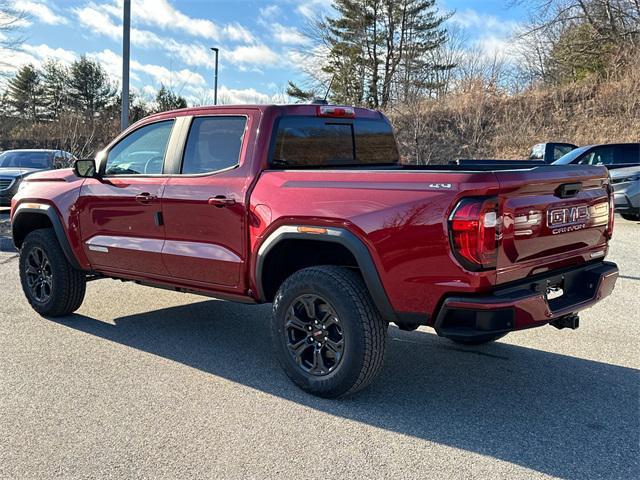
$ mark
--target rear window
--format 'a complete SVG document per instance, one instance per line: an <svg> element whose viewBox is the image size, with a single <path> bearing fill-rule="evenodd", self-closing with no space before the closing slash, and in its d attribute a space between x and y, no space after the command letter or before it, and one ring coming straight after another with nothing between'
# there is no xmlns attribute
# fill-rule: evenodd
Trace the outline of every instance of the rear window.
<svg viewBox="0 0 640 480"><path fill-rule="evenodd" d="M324 167L398 164L400 159L391 127L387 122L380 120L358 119L350 120L315 117L291 116L281 118L278 124L274 148L271 159L271 165L275 167Z"/></svg>

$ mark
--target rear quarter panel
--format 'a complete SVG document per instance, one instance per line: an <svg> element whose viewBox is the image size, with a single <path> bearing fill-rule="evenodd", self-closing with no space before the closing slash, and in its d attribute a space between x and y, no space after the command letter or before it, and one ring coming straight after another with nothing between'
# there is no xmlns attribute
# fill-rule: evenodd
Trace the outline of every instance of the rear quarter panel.
<svg viewBox="0 0 640 480"><path fill-rule="evenodd" d="M496 195L498 190L497 182L492 172L478 173L399 171L371 171L267 170L262 173L251 196L250 249L255 253L268 235L281 225L322 225L346 228L360 238L371 254L393 308L398 312L432 314L443 294L485 291L491 288L495 279L495 272L469 272L463 269L452 256L449 246L447 220L453 206L462 195ZM250 278L255 278L255 254Z"/></svg>

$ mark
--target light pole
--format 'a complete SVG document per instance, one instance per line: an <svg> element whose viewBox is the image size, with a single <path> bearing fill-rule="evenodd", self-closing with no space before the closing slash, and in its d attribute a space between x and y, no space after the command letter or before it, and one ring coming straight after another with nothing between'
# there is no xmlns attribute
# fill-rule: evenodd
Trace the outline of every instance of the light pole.
<svg viewBox="0 0 640 480"><path fill-rule="evenodd" d="M123 25L123 49L122 72L122 84L121 107L121 130L125 130L128 126L129 106L129 75L130 53L130 14L131 4L130 0L124 0Z"/></svg>
<svg viewBox="0 0 640 480"><path fill-rule="evenodd" d="M214 84L214 105L217 105L217 101L218 73L218 63L219 49L215 47L210 47L213 52L214 50L215 54L215 63Z"/></svg>

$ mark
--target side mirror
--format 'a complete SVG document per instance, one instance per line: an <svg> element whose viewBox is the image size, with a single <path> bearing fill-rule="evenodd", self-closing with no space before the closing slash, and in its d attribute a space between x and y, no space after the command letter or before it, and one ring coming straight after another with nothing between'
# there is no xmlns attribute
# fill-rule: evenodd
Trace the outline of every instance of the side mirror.
<svg viewBox="0 0 640 480"><path fill-rule="evenodd" d="M73 170L76 176L83 178L97 178L98 176L94 159L79 159L74 162L73 166Z"/></svg>

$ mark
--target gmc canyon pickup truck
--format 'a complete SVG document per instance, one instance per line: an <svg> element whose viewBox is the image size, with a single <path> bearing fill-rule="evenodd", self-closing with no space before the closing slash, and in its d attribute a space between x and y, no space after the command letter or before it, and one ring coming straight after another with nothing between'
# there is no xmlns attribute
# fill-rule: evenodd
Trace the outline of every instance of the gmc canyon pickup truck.
<svg viewBox="0 0 640 480"><path fill-rule="evenodd" d="M20 278L27 300L40 315L52 317L71 314L82 305L87 281L105 277L247 303L273 303L270 332L274 350L286 374L305 391L324 397L340 397L366 387L381 369L389 322L409 331L423 325L433 327L440 336L466 345L493 341L513 331L550 324L560 328L578 326L577 312L610 295L619 273L615 264L604 261L613 229L612 195L606 168L590 166L473 166L418 166L402 164L390 124L380 112L357 108L313 104L282 106L225 106L192 108L152 115L131 126L93 159L76 161L74 168L29 175L12 201L12 234L20 253Z"/></svg>

